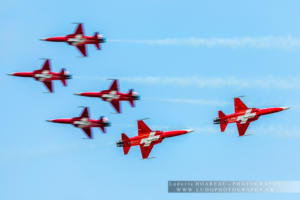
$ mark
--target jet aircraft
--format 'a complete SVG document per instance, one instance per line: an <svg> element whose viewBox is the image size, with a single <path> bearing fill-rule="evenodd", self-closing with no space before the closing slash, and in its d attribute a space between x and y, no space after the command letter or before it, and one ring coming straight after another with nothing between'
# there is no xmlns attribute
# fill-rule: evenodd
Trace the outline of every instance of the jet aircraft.
<svg viewBox="0 0 300 200"><path fill-rule="evenodd" d="M229 122L230 123L236 123L238 129L239 135L240 136L244 136L247 129L250 123L257 120L260 116L274 113L289 109L289 107L277 107L260 109L256 108L249 108L242 102L240 98L234 98L234 101L235 113L227 115L226 115L221 111L218 112L218 117L214 120L214 124L220 124L221 133L222 132L224 132Z"/></svg>
<svg viewBox="0 0 300 200"><path fill-rule="evenodd" d="M67 79L71 79L71 75L63 69L59 73L53 72L51 71L50 66L50 61L51 60L47 59L40 70L36 70L32 72L21 72L11 73L8 75L23 77L31 77L38 81L42 82L48 89L51 93L53 92L53 88L52 83L53 80L61 80L64 86L68 85L67 84L66 81Z"/></svg>
<svg viewBox="0 0 300 200"><path fill-rule="evenodd" d="M128 154L129 150L130 150L131 146L140 146L141 154L142 152L142 157L143 159L147 159L154 145L155 145L162 142L165 138L172 137L185 134L191 132L193 132L193 130L185 130L163 131L154 131L149 128L144 122L143 120L139 120L137 121L138 129L138 136L135 136L130 138L124 133L122 133L121 138L121 140L116 143L117 147L123 147L123 151L125 155Z"/></svg>
<svg viewBox="0 0 300 200"><path fill-rule="evenodd" d="M42 41L59 42L66 42L70 45L77 47L77 49L81 52L83 56L87 56L86 45L87 44L94 44L99 51L101 49L100 44L100 43L104 43L106 41L103 35L104 34L98 34L98 32L97 32L92 36L88 36L84 35L84 32L82 23L79 23L77 27L75 32L72 34L71 34L64 36L53 37L42 39L41 38Z"/></svg>
<svg viewBox="0 0 300 200"><path fill-rule="evenodd" d="M110 122L109 124L108 119L102 116L99 120L90 119L89 116L88 108L86 107L85 107L81 115L78 117L64 119L60 119L46 120L49 122L58 123L71 124L74 126L82 129L88 137L88 138L92 139L92 135L91 128L94 127L99 127L103 132L104 133L106 132L105 127L106 127L110 126Z"/></svg>
<svg viewBox="0 0 300 200"><path fill-rule="evenodd" d="M133 89L130 89L128 93L123 93L119 92L118 80L113 80L113 82L109 89L98 92L87 92L74 94L76 95L90 97L98 97L102 99L104 101L110 102L111 104L119 114L120 112L121 114L120 101L129 101L129 102L133 108L135 105L134 101L137 100L141 99L140 98L137 93L138 92L134 92Z"/></svg>

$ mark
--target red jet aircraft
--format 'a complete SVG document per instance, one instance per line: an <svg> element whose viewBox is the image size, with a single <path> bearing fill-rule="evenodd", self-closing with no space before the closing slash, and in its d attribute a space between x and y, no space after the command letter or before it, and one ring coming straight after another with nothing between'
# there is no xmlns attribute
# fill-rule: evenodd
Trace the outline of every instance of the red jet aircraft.
<svg viewBox="0 0 300 200"><path fill-rule="evenodd" d="M116 80L114 80L111 86L108 90L104 90L99 92L91 92L79 93L75 94L75 95L91 97L97 97L102 98L103 102L104 101L110 102L117 112L120 113L121 111L120 105L120 101L129 101L129 102L133 108L135 106L134 102L135 100L139 100L140 98L137 93L138 92L133 92L133 89L130 89L128 93L123 93L119 92L118 85L118 81Z"/></svg>
<svg viewBox="0 0 300 200"><path fill-rule="evenodd" d="M48 88L51 93L53 92L52 81L55 80L61 80L64 86L68 85L66 83L67 78L68 79L71 79L71 74L70 76L69 72L65 72L65 69L62 69L61 72L57 73L55 72L51 72L50 65L50 61L51 60L47 59L44 64L42 68L43 69L32 71L34 72L23 72L11 73L8 75L23 77L31 77L38 81L43 82L47 88Z"/></svg>
<svg viewBox="0 0 300 200"><path fill-rule="evenodd" d="M172 137L185 134L191 132L193 132L193 130L185 130L163 131L153 131L145 124L143 120L138 120L138 136L133 137L129 138L125 133L122 133L121 138L121 140L117 142L117 147L123 147L123 151L125 155L127 155L131 147L131 146L135 146L139 145L140 147L143 159L147 159L154 145L155 145L162 142L164 138Z"/></svg>
<svg viewBox="0 0 300 200"><path fill-rule="evenodd" d="M99 51L100 49L100 43L104 43L105 41L105 39L103 35L102 34L98 34L98 32L95 33L94 36L85 36L84 33L83 29L83 25L80 23L77 28L74 34L70 34L65 36L56 37L52 37L43 39L40 39L44 41L59 42L66 42L70 45L77 47L79 51L84 55L82 56L87 56L86 47L85 45L88 44L95 44L96 47Z"/></svg>
<svg viewBox="0 0 300 200"><path fill-rule="evenodd" d="M90 119L89 116L88 108L86 107L85 107L81 115L78 117L67 119L62 119L46 120L49 122L59 123L70 124L74 125L74 126L82 129L90 139L92 139L92 135L91 130L92 127L99 127L105 134L105 127L111 126L110 125L110 123L109 123L107 118L101 116L99 120Z"/></svg>
<svg viewBox="0 0 300 200"><path fill-rule="evenodd" d="M289 109L289 107L278 107L261 109L255 108L249 108L239 99L241 98L234 98L234 101L235 113L227 115L226 115L221 111L219 111L218 116L214 121L214 124L220 124L221 133L222 132L224 132L229 122L230 123L236 123L238 129L239 135L240 136L244 136L245 133L250 123L258 119L261 115L265 115Z"/></svg>

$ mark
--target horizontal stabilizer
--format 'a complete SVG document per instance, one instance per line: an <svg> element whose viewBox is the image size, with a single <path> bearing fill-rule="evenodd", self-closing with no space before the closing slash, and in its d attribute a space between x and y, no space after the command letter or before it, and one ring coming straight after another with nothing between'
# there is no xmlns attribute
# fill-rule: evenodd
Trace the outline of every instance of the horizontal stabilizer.
<svg viewBox="0 0 300 200"><path fill-rule="evenodd" d="M61 77L61 80L64 86L66 86L67 85L65 77L65 69L63 68L60 73Z"/></svg>
<svg viewBox="0 0 300 200"><path fill-rule="evenodd" d="M131 147L129 138L128 137L125 133L122 133L121 137L123 142L123 151L125 155L127 155Z"/></svg>
<svg viewBox="0 0 300 200"><path fill-rule="evenodd" d="M228 124L229 123L225 120L227 119L223 119L227 116L221 111L219 111L218 114L220 121L220 126L221 132L224 132Z"/></svg>

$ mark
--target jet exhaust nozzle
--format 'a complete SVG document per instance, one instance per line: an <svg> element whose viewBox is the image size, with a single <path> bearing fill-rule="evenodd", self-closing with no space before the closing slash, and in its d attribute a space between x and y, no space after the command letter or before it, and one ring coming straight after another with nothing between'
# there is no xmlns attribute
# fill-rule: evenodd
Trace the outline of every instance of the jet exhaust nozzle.
<svg viewBox="0 0 300 200"><path fill-rule="evenodd" d="M133 100L140 100L140 96L136 95L137 96L133 96Z"/></svg>
<svg viewBox="0 0 300 200"><path fill-rule="evenodd" d="M112 126L111 125L111 123L107 122L106 122L102 124L106 127Z"/></svg>
<svg viewBox="0 0 300 200"><path fill-rule="evenodd" d="M214 119L213 122L215 124L220 124L221 122L220 117L219 119L218 117Z"/></svg>
<svg viewBox="0 0 300 200"><path fill-rule="evenodd" d="M72 79L72 75L70 74L65 74L65 79Z"/></svg>
<svg viewBox="0 0 300 200"><path fill-rule="evenodd" d="M124 143L121 139L120 141L116 142L117 147L123 147L124 145Z"/></svg>

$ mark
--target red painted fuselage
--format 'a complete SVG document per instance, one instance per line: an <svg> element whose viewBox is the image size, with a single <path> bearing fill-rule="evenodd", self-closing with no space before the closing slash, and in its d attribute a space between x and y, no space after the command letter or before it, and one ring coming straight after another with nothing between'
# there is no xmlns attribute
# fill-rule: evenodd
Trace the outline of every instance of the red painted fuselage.
<svg viewBox="0 0 300 200"><path fill-rule="evenodd" d="M50 60L47 59L44 64L42 68L43 69L32 71L34 72L22 72L10 73L9 75L20 77L30 77L45 84L45 86L50 90L48 91L53 92L52 81L57 80L63 81L62 82L65 87L66 85L66 81L67 79L71 79L71 75L63 69L62 68L61 72L52 72L50 68Z"/></svg>
<svg viewBox="0 0 300 200"><path fill-rule="evenodd" d="M289 107L277 107L260 109L256 108L249 108L239 99L241 98L236 98L234 99L235 109L235 113L227 115L226 115L221 111L219 111L219 113L218 117L214 120L214 124L220 124L221 133L222 132L224 132L226 128L228 123L236 123L238 128L239 136L243 136L245 133L250 123L257 120L260 116L274 113L289 109Z"/></svg>
<svg viewBox="0 0 300 200"><path fill-rule="evenodd" d="M109 123L107 118L101 116L99 120L90 119L89 117L88 108L86 107L82 113L81 116L72 118L58 119L48 120L46 121L56 123L71 124L77 128L81 128L86 134L89 138L92 138L91 128L95 127L99 127L104 133L106 132L105 127L111 126L110 125L110 123Z"/></svg>
<svg viewBox="0 0 300 200"><path fill-rule="evenodd" d="M99 92L90 92L76 93L76 95L88 97L96 97L100 98L104 101L111 103L111 104L115 109L118 113L121 113L120 102L123 101L128 101L133 108L135 106L134 101L139 100L140 98L137 93L138 92L133 92L132 88L128 93L123 93L119 92L118 81L116 80L114 80L111 86L108 90L104 90Z"/></svg>
<svg viewBox="0 0 300 200"><path fill-rule="evenodd" d="M99 51L101 49L100 44L105 42L105 39L103 35L96 32L94 35L95 36L88 36L84 35L83 25L80 23L73 34L71 34L64 36L51 37L43 39L40 39L44 41L55 42L64 42L69 44L70 45L77 47L77 49L81 52L83 56L87 56L86 46L84 45L90 44L94 44Z"/></svg>
<svg viewBox="0 0 300 200"><path fill-rule="evenodd" d="M138 120L138 136L135 136L130 138L124 133L122 133L121 138L121 140L117 142L117 146L119 147L123 147L123 151L125 155L128 154L129 150L130 150L131 146L140 146L141 151L143 159L149 158L148 157L154 145L161 143L165 138L167 138L181 135L186 134L193 131L194 130L184 130L164 131L152 131L142 120Z"/></svg>

